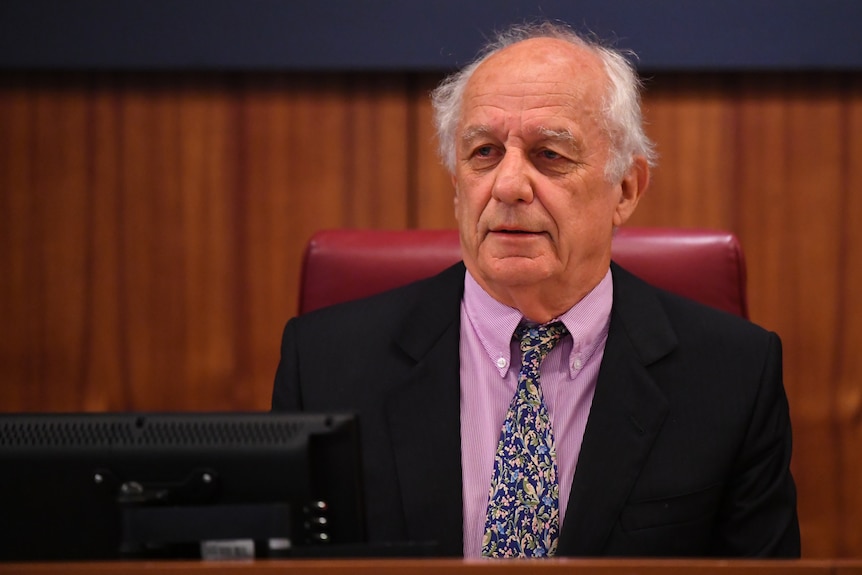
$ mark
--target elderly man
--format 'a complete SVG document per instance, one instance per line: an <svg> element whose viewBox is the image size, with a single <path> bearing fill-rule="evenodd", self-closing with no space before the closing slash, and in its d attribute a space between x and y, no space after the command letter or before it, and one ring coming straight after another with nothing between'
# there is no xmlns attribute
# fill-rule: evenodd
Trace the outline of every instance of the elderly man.
<svg viewBox="0 0 862 575"><path fill-rule="evenodd" d="M369 537L372 542L433 542L438 555L475 557L602 556L799 556L800 547L794 483L790 473L791 431L781 372L779 337L747 322L653 288L611 262L611 235L630 218L647 186L654 152L642 129L637 76L623 56L554 24L510 28L473 63L444 81L433 94L442 158L452 175L463 262L434 277L391 292L292 319L286 326L273 395L274 410L353 411L360 415Z"/></svg>

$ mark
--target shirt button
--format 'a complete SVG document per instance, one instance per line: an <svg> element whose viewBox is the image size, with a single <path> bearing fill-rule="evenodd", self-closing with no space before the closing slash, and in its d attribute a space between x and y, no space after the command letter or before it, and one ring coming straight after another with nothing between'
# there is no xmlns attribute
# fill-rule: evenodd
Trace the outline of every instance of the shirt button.
<svg viewBox="0 0 862 575"><path fill-rule="evenodd" d="M503 357L499 357L496 361L496 364L498 368L502 369L506 368L508 364L507 360Z"/></svg>
<svg viewBox="0 0 862 575"><path fill-rule="evenodd" d="M578 371L582 369L583 365L582 359L580 358L576 358L572 363L572 367L573 369Z"/></svg>

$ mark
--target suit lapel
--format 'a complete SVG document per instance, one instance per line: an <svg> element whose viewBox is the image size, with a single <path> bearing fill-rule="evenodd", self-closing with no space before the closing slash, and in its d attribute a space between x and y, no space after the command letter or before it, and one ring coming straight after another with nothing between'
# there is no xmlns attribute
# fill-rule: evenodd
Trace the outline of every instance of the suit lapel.
<svg viewBox="0 0 862 575"><path fill-rule="evenodd" d="M456 265L428 283L425 296L417 299L417 304L393 342L416 363L409 375L388 398L386 408L401 493L408 538L415 542L437 541L436 554L453 556L462 555L462 484L460 450L460 370L459 366L460 306L465 272L463 265Z"/></svg>
<svg viewBox="0 0 862 575"><path fill-rule="evenodd" d="M614 300L607 342L573 483L558 549L560 555L600 555L607 537L617 519L667 413L668 407L664 395L647 370L647 366L670 352L676 345L675 335L657 299L651 290L643 288L641 281L613 264Z"/></svg>

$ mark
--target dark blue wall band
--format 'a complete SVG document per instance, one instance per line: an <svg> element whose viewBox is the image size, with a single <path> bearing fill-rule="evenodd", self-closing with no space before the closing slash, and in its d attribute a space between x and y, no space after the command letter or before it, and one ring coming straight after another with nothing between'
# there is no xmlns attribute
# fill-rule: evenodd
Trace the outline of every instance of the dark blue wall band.
<svg viewBox="0 0 862 575"><path fill-rule="evenodd" d="M470 60L486 34L513 22L539 18L560 19L579 29L587 29L639 54L639 68L648 71L862 70L862 0L207 0L1 0L0 5L0 69L392 71L447 71Z"/></svg>

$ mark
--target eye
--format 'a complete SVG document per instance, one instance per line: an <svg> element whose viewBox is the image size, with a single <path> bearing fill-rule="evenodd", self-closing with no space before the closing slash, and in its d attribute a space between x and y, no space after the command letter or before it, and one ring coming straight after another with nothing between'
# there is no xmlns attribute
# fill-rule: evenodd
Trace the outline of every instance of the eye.
<svg viewBox="0 0 862 575"><path fill-rule="evenodd" d="M561 152L551 148L539 148L534 156L535 167L547 175L555 175L562 176L571 173L572 170L577 169L580 164L571 153L565 150Z"/></svg>
<svg viewBox="0 0 862 575"><path fill-rule="evenodd" d="M488 168L496 164L499 160L501 156L501 152L499 148L492 143L474 146L471 151L468 160L475 169Z"/></svg>

